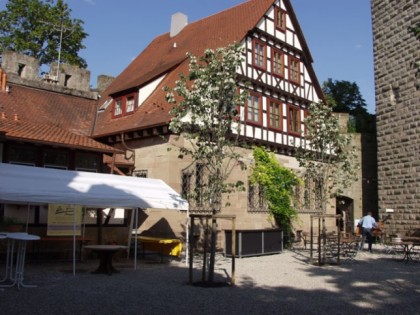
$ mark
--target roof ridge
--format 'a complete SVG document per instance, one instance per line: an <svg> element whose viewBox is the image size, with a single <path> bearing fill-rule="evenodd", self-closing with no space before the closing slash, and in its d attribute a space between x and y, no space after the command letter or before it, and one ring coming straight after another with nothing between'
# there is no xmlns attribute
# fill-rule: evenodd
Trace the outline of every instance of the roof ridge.
<svg viewBox="0 0 420 315"><path fill-rule="evenodd" d="M159 58L165 56L167 64L185 56L186 51L198 54L202 54L206 48L215 48L231 44L235 41L239 42L243 40L249 30L256 26L256 25L263 15L276 0L250 0L193 22L186 25L184 29L174 37L169 36L170 32L159 35L152 40L150 44L117 76L110 86L107 92L113 94L135 87L130 84L136 83L139 87L143 82L132 78L134 77L139 78L142 73L152 73L159 70ZM231 27L233 22L235 27Z"/></svg>

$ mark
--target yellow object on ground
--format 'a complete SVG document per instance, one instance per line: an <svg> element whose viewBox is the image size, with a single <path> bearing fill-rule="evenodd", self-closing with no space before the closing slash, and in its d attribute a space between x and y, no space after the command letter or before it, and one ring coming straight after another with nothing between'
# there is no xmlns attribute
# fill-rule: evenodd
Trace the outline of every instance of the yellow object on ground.
<svg viewBox="0 0 420 315"><path fill-rule="evenodd" d="M177 257L181 256L182 248L182 244L181 240L177 239L172 239L156 237L142 236L138 236L137 238L139 242L141 242L143 246L143 251L148 250L158 252L163 255L167 255Z"/></svg>

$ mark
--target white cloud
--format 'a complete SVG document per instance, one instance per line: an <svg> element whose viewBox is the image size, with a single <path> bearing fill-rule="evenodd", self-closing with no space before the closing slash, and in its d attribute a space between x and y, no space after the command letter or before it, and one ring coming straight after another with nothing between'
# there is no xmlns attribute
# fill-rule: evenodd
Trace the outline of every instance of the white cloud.
<svg viewBox="0 0 420 315"><path fill-rule="evenodd" d="M359 43L360 44L356 44L355 47L357 49L362 49L363 47L363 45Z"/></svg>

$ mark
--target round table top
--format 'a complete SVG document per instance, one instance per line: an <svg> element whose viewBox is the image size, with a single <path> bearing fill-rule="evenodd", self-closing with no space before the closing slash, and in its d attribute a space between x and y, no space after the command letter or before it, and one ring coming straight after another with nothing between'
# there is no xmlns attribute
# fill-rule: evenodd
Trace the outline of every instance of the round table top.
<svg viewBox="0 0 420 315"><path fill-rule="evenodd" d="M411 241L400 241L396 242L392 242L393 245L413 245L413 242Z"/></svg>
<svg viewBox="0 0 420 315"><path fill-rule="evenodd" d="M126 247L128 246L118 245L88 245L84 246L85 249L100 250L106 251L109 250L109 251L116 250L120 250L128 248Z"/></svg>
<svg viewBox="0 0 420 315"><path fill-rule="evenodd" d="M7 238L13 239L15 240L30 241L34 240L38 240L41 238L37 235L34 235L26 233L20 232L15 232L13 233L7 233Z"/></svg>

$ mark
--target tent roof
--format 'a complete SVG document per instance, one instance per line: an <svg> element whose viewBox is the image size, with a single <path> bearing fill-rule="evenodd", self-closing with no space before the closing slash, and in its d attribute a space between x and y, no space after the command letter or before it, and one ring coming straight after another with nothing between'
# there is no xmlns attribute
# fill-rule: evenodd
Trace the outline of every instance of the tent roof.
<svg viewBox="0 0 420 315"><path fill-rule="evenodd" d="M17 203L38 203L73 204L96 207L149 208L167 209L188 210L188 203L175 191L162 180L105 174L76 171L68 171L0 163L0 202Z"/></svg>

